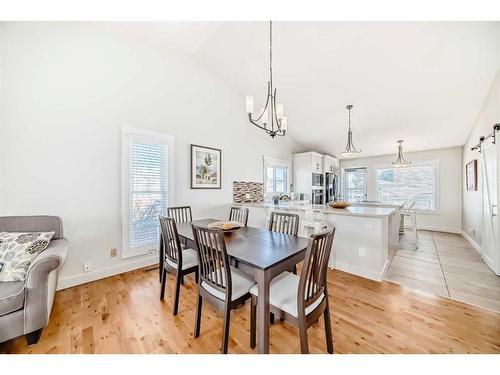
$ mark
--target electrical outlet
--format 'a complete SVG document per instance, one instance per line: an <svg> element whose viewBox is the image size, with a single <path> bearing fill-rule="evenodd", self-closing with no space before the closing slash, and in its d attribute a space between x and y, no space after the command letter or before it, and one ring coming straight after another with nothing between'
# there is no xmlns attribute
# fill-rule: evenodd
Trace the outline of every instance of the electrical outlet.
<svg viewBox="0 0 500 375"><path fill-rule="evenodd" d="M112 248L110 251L110 257L116 257L117 255L117 248Z"/></svg>
<svg viewBox="0 0 500 375"><path fill-rule="evenodd" d="M359 247L358 250L358 256L361 257L367 257L367 249L363 247Z"/></svg>
<svg viewBox="0 0 500 375"><path fill-rule="evenodd" d="M157 250L155 249L152 249L148 250L149 255L153 255L153 254L157 253Z"/></svg>
<svg viewBox="0 0 500 375"><path fill-rule="evenodd" d="M83 271L86 272L90 272L92 268L92 266L90 262L84 262L83 265Z"/></svg>

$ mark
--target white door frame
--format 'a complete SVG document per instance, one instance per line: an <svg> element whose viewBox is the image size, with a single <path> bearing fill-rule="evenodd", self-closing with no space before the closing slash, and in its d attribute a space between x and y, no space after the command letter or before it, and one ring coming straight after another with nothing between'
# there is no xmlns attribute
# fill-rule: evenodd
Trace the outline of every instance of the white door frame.
<svg viewBox="0 0 500 375"><path fill-rule="evenodd" d="M482 192L482 223L481 254L484 261L497 275L500 275L500 240L499 236L500 232L498 216L498 202L499 190L498 177L500 176L499 165L499 155L500 151L499 146L489 142L481 146L481 172L482 182L481 186Z"/></svg>

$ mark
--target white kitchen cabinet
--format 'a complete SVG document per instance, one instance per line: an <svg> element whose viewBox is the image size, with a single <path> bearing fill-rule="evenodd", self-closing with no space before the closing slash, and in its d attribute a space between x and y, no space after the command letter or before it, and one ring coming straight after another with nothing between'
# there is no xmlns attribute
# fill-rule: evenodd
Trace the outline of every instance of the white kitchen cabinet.
<svg viewBox="0 0 500 375"><path fill-rule="evenodd" d="M338 173L339 171L339 162L336 158L329 155L324 155L324 172L327 173Z"/></svg>
<svg viewBox="0 0 500 375"><path fill-rule="evenodd" d="M311 152L312 170L313 173L323 173L323 155L313 152Z"/></svg>

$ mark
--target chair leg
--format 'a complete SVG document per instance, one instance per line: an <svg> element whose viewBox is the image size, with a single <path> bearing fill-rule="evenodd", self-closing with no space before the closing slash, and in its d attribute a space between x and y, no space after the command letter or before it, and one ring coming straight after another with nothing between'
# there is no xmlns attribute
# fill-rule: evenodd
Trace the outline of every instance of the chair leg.
<svg viewBox="0 0 500 375"><path fill-rule="evenodd" d="M195 338L199 337L201 325L201 321L202 303L203 301L201 296L198 292L198 296L197 303L195 316L194 335Z"/></svg>
<svg viewBox="0 0 500 375"><path fill-rule="evenodd" d="M327 349L328 353L332 354L334 353L333 340L332 333L331 320L329 308L327 300L327 305L324 312L324 316L325 330Z"/></svg>
<svg viewBox="0 0 500 375"><path fill-rule="evenodd" d="M173 315L177 315L179 302L180 292L180 288L183 277L181 274L177 274L176 281L176 286L174 303L173 308Z"/></svg>
<svg viewBox="0 0 500 375"><path fill-rule="evenodd" d="M253 349L256 347L256 315L257 299L256 297L252 295L251 297L250 318L250 348Z"/></svg>
<svg viewBox="0 0 500 375"><path fill-rule="evenodd" d="M161 285L160 300L162 300L164 299L166 284L167 274L165 269L162 269L161 272Z"/></svg>
<svg viewBox="0 0 500 375"><path fill-rule="evenodd" d="M308 348L308 344L307 329L305 325L305 321L299 321L298 327L299 329L300 340L301 348L301 353L304 354L308 354L309 352Z"/></svg>
<svg viewBox="0 0 500 375"><path fill-rule="evenodd" d="M229 331L230 325L230 321L231 309L227 307L224 316L223 331L222 346L221 350L222 354L227 354L228 350Z"/></svg>
<svg viewBox="0 0 500 375"><path fill-rule="evenodd" d="M37 330L29 333L25 335L26 339L28 345L33 345L37 343L38 343L39 339L40 339L42 331L42 328L41 328Z"/></svg>
<svg viewBox="0 0 500 375"><path fill-rule="evenodd" d="M198 284L199 277L198 272L199 271L195 271L195 283Z"/></svg>
<svg viewBox="0 0 500 375"><path fill-rule="evenodd" d="M184 276L181 276L180 283L182 285L184 285Z"/></svg>

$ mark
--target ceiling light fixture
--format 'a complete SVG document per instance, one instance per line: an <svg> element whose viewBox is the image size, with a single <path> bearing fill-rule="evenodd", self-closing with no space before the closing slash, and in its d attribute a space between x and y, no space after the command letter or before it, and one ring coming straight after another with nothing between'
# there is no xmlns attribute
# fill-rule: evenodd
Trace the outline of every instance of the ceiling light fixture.
<svg viewBox="0 0 500 375"><path fill-rule="evenodd" d="M398 168L402 168L407 167L412 163L408 161L404 158L402 148L403 140L399 140L397 141L398 145L398 156L396 161L392 163L394 167Z"/></svg>
<svg viewBox="0 0 500 375"><path fill-rule="evenodd" d="M353 107L353 105L347 105L347 109L349 114L348 117L349 126L348 131L348 136L346 148L342 153L340 153L341 157L346 158L351 158L357 156L361 151L356 149L353 143L353 140L351 126L351 110Z"/></svg>
<svg viewBox="0 0 500 375"><path fill-rule="evenodd" d="M280 136L284 136L287 129L287 118L284 114L284 107L282 103L276 103L277 93L275 88L273 92L272 61L272 20L269 23L269 75L266 104L257 118L253 119L252 116L254 109L254 97L251 95L246 96L246 111L250 122L257 127L263 130L273 138L277 135Z"/></svg>

